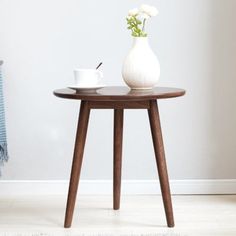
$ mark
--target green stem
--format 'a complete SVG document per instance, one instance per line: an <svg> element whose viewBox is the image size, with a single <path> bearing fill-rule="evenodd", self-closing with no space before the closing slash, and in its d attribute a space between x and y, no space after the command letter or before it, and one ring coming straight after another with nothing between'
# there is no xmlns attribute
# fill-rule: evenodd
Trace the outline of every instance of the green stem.
<svg viewBox="0 0 236 236"><path fill-rule="evenodd" d="M142 30L144 33L145 27L146 19L143 19L143 23Z"/></svg>

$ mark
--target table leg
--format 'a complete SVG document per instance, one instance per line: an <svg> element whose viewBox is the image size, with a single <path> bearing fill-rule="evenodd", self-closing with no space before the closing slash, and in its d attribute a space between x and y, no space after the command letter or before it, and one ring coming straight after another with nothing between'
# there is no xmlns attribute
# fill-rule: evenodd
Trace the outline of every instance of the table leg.
<svg viewBox="0 0 236 236"><path fill-rule="evenodd" d="M74 151L73 161L72 166L70 180L70 184L68 194L66 211L65 218L64 227L68 229L71 225L74 210L77 192L79 181L82 163L84 148L85 143L88 124L90 111L87 101L81 101L81 103L79 117L76 136Z"/></svg>
<svg viewBox="0 0 236 236"><path fill-rule="evenodd" d="M122 156L122 146L123 126L123 109L114 109L114 138L113 157L113 209L117 211L120 207L120 201L121 183L121 176Z"/></svg>
<svg viewBox="0 0 236 236"><path fill-rule="evenodd" d="M168 227L174 227L174 220L172 206L169 182L166 163L164 150L164 146L162 136L159 113L158 109L157 102L156 100L151 100L150 103L150 109L148 109L149 118L150 122L152 136L156 160L158 171L159 176L162 195L165 210L167 222Z"/></svg>

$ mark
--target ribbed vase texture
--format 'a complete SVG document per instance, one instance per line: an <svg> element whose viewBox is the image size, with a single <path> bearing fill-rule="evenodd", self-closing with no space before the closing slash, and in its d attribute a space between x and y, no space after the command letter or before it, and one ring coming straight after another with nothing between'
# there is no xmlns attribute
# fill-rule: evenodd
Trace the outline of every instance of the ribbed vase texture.
<svg viewBox="0 0 236 236"><path fill-rule="evenodd" d="M160 65L158 60L156 56L153 52L149 45L147 37L133 37L133 43L132 47L129 52L124 61L122 69L122 76L126 84L132 89L152 89L157 83L159 79L160 75Z"/></svg>

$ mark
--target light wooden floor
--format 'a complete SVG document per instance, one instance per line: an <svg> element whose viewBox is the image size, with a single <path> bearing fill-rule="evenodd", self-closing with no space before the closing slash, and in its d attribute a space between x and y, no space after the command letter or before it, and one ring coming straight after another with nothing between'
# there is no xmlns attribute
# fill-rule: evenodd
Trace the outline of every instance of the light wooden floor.
<svg viewBox="0 0 236 236"><path fill-rule="evenodd" d="M176 225L176 227L171 229L166 227L165 217L162 204L162 200L160 196L142 196L138 195L134 196L122 196L121 203L121 209L118 211L112 211L112 196L90 196L80 195L78 199L74 217L73 226L71 229L64 229L63 225L66 196L45 196L9 197L11 198L0 197L0 235L3 236L47 236L51 235L60 236L88 236L96 235L105 236L119 235L126 236L130 235L134 236L138 235L157 236L193 236L191 235L204 236L216 235L223 236L236 236L236 195L222 195L206 196L202 195L188 196L173 196L173 201Z"/></svg>

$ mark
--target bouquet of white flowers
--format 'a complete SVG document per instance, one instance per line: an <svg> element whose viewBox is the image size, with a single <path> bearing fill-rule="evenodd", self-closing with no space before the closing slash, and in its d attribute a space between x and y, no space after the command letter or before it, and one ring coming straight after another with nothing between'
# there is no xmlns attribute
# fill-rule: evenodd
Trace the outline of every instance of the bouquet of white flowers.
<svg viewBox="0 0 236 236"><path fill-rule="evenodd" d="M132 9L128 12L128 17L126 18L128 26L128 29L130 29L132 33L132 36L137 37L146 37L147 35L147 33L145 31L145 26L146 20L158 14L158 9L157 11L156 7L144 4L142 5L141 5L140 9L136 8Z"/></svg>

